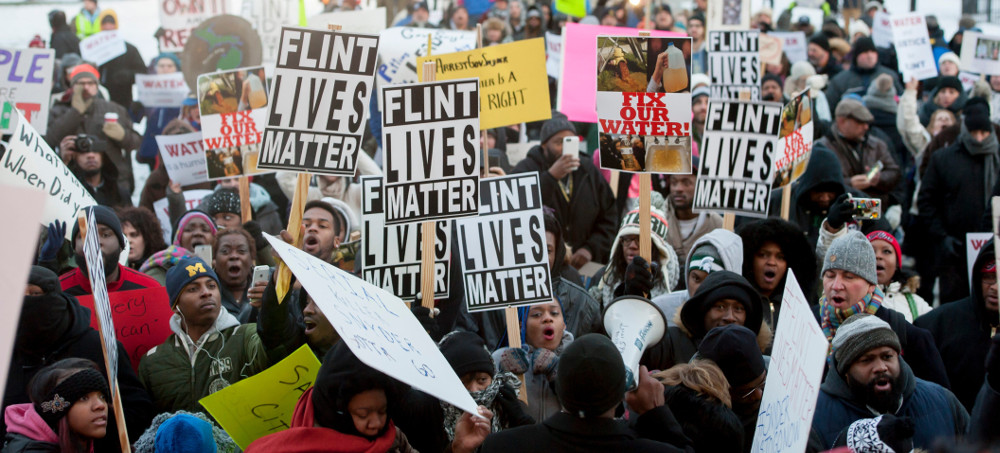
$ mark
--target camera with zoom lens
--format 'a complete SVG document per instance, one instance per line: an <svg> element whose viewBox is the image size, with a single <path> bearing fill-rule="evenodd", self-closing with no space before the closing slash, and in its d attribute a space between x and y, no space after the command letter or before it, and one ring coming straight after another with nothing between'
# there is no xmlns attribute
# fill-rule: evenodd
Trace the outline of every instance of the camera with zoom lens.
<svg viewBox="0 0 1000 453"><path fill-rule="evenodd" d="M83 153L88 153L94 151L94 141L92 137L86 134L80 134L75 137L74 142L74 147L76 152Z"/></svg>

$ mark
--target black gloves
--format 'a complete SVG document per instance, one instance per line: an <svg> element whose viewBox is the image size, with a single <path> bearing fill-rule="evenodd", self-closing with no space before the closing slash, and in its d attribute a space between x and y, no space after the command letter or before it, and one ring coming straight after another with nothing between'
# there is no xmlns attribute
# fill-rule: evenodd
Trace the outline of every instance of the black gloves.
<svg viewBox="0 0 1000 453"><path fill-rule="evenodd" d="M838 230L843 227L845 223L849 221L853 218L854 208L854 204L847 192L839 196L829 207L827 218L827 223L831 229Z"/></svg>
<svg viewBox="0 0 1000 453"><path fill-rule="evenodd" d="M421 298L421 294L418 294L411 305L411 312L421 324L424 329L435 342L439 341L443 335L440 332L440 328L436 319L431 317L431 309L422 306ZM435 308L435 315L439 314L439 311Z"/></svg>
<svg viewBox="0 0 1000 453"><path fill-rule="evenodd" d="M650 292L654 285L653 281L653 277L659 270L659 263L648 264L641 256L636 256L627 267L625 273L623 284L623 295L631 295L649 298Z"/></svg>

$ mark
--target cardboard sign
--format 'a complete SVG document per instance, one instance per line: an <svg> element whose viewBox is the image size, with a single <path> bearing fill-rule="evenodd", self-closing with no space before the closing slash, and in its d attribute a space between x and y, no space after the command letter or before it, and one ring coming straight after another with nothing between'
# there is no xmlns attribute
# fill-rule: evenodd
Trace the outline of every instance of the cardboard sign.
<svg viewBox="0 0 1000 453"><path fill-rule="evenodd" d="M778 321L781 328L777 330L774 340L770 365L759 411L751 451L755 453L805 451L816 407L829 343L815 319L794 275L790 268L784 291L782 306Z"/></svg>
<svg viewBox="0 0 1000 453"><path fill-rule="evenodd" d="M379 44L378 36L288 27L282 28L282 45L277 63L270 109L265 132L263 151L258 159L258 168L302 171L352 177L355 173L369 107L369 101L374 85L374 74Z"/></svg>
<svg viewBox="0 0 1000 453"><path fill-rule="evenodd" d="M598 116L596 110L597 74L594 70L596 61L598 61L597 48L594 43L599 35L631 36L636 37L641 32L649 32L651 37L682 37L686 35L680 33L652 30L642 30L608 26L586 25L567 23L563 31L563 46L562 77L559 84L558 110L565 114L570 121L598 123Z"/></svg>
<svg viewBox="0 0 1000 453"><path fill-rule="evenodd" d="M166 0L158 2L159 8L160 28L164 31L159 40L159 49L163 52L179 52L183 50L189 37L191 37L194 29L203 21L214 16L227 13L227 6L228 0L206 0L202 1L184 0Z"/></svg>
<svg viewBox="0 0 1000 453"><path fill-rule="evenodd" d="M750 28L751 4L750 0L721 0L717 1L707 2L706 23L706 29L715 31L732 30L746 30Z"/></svg>
<svg viewBox="0 0 1000 453"><path fill-rule="evenodd" d="M893 34L892 25L889 14L881 10L881 9L875 13L873 20L871 32L871 37L876 47L885 48L889 48L893 42Z"/></svg>
<svg viewBox="0 0 1000 453"><path fill-rule="evenodd" d="M561 35L546 31L544 40L546 47L546 71L548 76L556 79L560 79L562 64L562 52L563 40Z"/></svg>
<svg viewBox="0 0 1000 453"><path fill-rule="evenodd" d="M977 32L967 31L963 35L961 54L961 69L976 73L988 75L1000 75L1000 35L989 35Z"/></svg>
<svg viewBox="0 0 1000 453"><path fill-rule="evenodd" d="M86 262L87 273L91 287L94 311L98 322L98 326L104 346L104 356L106 360L108 380L111 394L115 394L117 385L118 353L116 334L106 283L104 268L104 262L100 242L98 238L98 228L93 209L87 211L86 226L86 232L84 237L83 252Z"/></svg>
<svg viewBox="0 0 1000 453"><path fill-rule="evenodd" d="M773 187L782 187L790 184L801 176L808 164L812 149L814 130L814 124L812 120L812 101L809 95L809 88L796 95L783 109L780 120L781 125L774 162L774 182Z"/></svg>
<svg viewBox="0 0 1000 453"><path fill-rule="evenodd" d="M198 78L198 99L202 125L202 138L204 145L208 180L226 179L243 175L244 154L259 152L263 127L266 123L268 112L268 96L265 72L262 66L204 74Z"/></svg>
<svg viewBox="0 0 1000 453"><path fill-rule="evenodd" d="M362 221L362 275L366 281L387 291L406 301L413 301L420 290L421 278L420 272L422 251L422 227L418 224L385 225L384 203L381 176L363 176L361 180L363 198L361 215ZM451 244L451 226L449 221L438 221L435 227L435 262L434 266L435 282L435 298L445 298L449 296Z"/></svg>
<svg viewBox="0 0 1000 453"><path fill-rule="evenodd" d="M253 25L261 39L262 49L262 61L270 67L276 60L280 43L281 26L295 24L298 20L298 2L293 0L242 0L241 15Z"/></svg>
<svg viewBox="0 0 1000 453"><path fill-rule="evenodd" d="M54 49L0 49L0 98L7 97L0 110L0 134L9 134L14 132L15 107L24 115L36 131L42 134L46 133L53 79Z"/></svg>
<svg viewBox="0 0 1000 453"><path fill-rule="evenodd" d="M164 239L166 244L172 244L172 224L169 213L169 203L167 198L161 198L153 203L153 208L162 229ZM185 200L185 211L197 208L204 198L213 192L212 190L202 189L188 190L183 192Z"/></svg>
<svg viewBox="0 0 1000 453"><path fill-rule="evenodd" d="M199 402L242 449L246 449L249 444L261 437L288 429L297 403L302 394L312 387L318 373L321 363L307 345L303 345L278 363L255 375L232 384L203 398Z"/></svg>
<svg viewBox="0 0 1000 453"><path fill-rule="evenodd" d="M711 79L711 100L741 100L760 101L761 73L759 42L759 30L745 31L719 32L715 31L709 32L706 45L709 75Z"/></svg>
<svg viewBox="0 0 1000 453"><path fill-rule="evenodd" d="M808 51L808 40L804 32L770 32L765 35L781 39L782 43L781 49L791 64L808 60L807 49Z"/></svg>
<svg viewBox="0 0 1000 453"><path fill-rule="evenodd" d="M191 91L184 79L184 74L179 72L164 74L135 74L135 84L138 95L138 101L142 102L146 107L179 107Z"/></svg>
<svg viewBox="0 0 1000 453"><path fill-rule="evenodd" d="M102 65L115 58L124 54L126 50L125 40L121 35L118 30L100 31L80 41L80 53L84 61L93 62L98 66Z"/></svg>
<svg viewBox="0 0 1000 453"><path fill-rule="evenodd" d="M478 186L481 154L480 149L479 93L477 78L451 81L387 86L382 88L383 109L384 203L385 223L389 225L460 217L475 216L479 209Z"/></svg>
<svg viewBox="0 0 1000 453"><path fill-rule="evenodd" d="M201 131L178 135L161 135L155 137L163 164L166 169L171 180L183 186L198 184L208 181L205 152L203 146Z"/></svg>
<svg viewBox="0 0 1000 453"><path fill-rule="evenodd" d="M377 7L377 8L346 11L338 11L318 14L309 18L308 23L311 28L320 29L328 29L328 25L338 25L342 26L342 31L370 34L378 34L386 29L386 11L385 7Z"/></svg>
<svg viewBox="0 0 1000 453"><path fill-rule="evenodd" d="M551 119L551 108L547 76L543 69L545 65L545 44L543 38L534 38L467 51L417 58L418 67L431 60L436 63L436 81L479 77L481 102L480 124L483 129L490 129L527 122Z"/></svg>
<svg viewBox="0 0 1000 453"><path fill-rule="evenodd" d="M782 65L783 47L783 42L780 38L763 34L759 34L760 60L764 65Z"/></svg>
<svg viewBox="0 0 1000 453"><path fill-rule="evenodd" d="M921 80L937 77L938 72L936 63L931 46L926 24L923 13L909 13L891 15L893 38L900 71L904 80L916 79Z"/></svg>
<svg viewBox="0 0 1000 453"><path fill-rule="evenodd" d="M49 147L42 136L15 110L14 134L9 138L0 168L0 183L10 186L39 189L48 194L41 222L43 226L55 221L67 222L66 239L71 239L72 222L76 221L78 211L83 208L97 204L83 185L63 162L58 154Z"/></svg>
<svg viewBox="0 0 1000 453"><path fill-rule="evenodd" d="M169 324L169 320L173 313L167 293L164 286L137 290L113 292L109 294L110 309L116 336L126 350L133 369L137 371L141 359L150 349L163 343L172 333ZM96 329L100 328L93 296L76 296L81 305L91 310L90 326Z"/></svg>
<svg viewBox="0 0 1000 453"><path fill-rule="evenodd" d="M477 414L477 405L436 345L410 310L399 298L286 243L280 239L265 233L265 238L307 291L354 354L364 363L404 383L438 398L472 414Z"/></svg>
<svg viewBox="0 0 1000 453"><path fill-rule="evenodd" d="M969 284L971 289L973 282L972 278L974 262L978 257L981 250L993 237L993 233L975 232L970 233L966 233L966 253L968 277Z"/></svg>
<svg viewBox="0 0 1000 453"><path fill-rule="evenodd" d="M778 138L782 107L780 103L765 102L713 101L709 105L703 141L700 150L701 164L699 168L693 207L695 211L724 211L754 217L766 217L770 198L770 186L774 176L773 165Z"/></svg>
<svg viewBox="0 0 1000 453"><path fill-rule="evenodd" d="M597 84L597 108L600 138L600 168L630 172L675 173L687 174L691 172L691 122L692 112L690 78L690 38L637 38L625 36L601 36L597 38L598 51Z"/></svg>
<svg viewBox="0 0 1000 453"><path fill-rule="evenodd" d="M484 311L552 301L551 279L545 235L539 178L537 173L525 173L481 180L480 192L481 200L479 217L456 220L464 272L465 299L469 312Z"/></svg>
<svg viewBox="0 0 1000 453"><path fill-rule="evenodd" d="M419 80L415 58L428 55L428 36L431 36L431 54L436 55L469 50L476 48L476 36L474 31L460 31L403 27L393 27L380 32L381 45L379 51L380 63L376 73L378 84L394 84L413 83Z"/></svg>

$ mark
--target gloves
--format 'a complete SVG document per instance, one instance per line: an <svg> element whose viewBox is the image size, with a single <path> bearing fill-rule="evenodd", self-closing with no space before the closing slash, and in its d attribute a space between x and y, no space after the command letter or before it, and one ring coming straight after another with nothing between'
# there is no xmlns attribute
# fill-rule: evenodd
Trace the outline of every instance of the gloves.
<svg viewBox="0 0 1000 453"><path fill-rule="evenodd" d="M103 133L112 140L117 142L121 142L125 136L125 130L121 124L117 122L105 122L102 129Z"/></svg>
<svg viewBox="0 0 1000 453"><path fill-rule="evenodd" d="M269 246L269 244L263 236L261 227L257 221L251 220L243 224L243 229L249 233L254 240L256 249L259 251Z"/></svg>
<svg viewBox="0 0 1000 453"><path fill-rule="evenodd" d="M648 297L653 286L651 268L642 257L636 255L626 269L623 283L624 289L624 295L631 295L635 296Z"/></svg>
<svg viewBox="0 0 1000 453"><path fill-rule="evenodd" d="M82 115L89 107L93 103L93 98L87 99L83 99L83 90L74 90L71 100L71 107Z"/></svg>
<svg viewBox="0 0 1000 453"><path fill-rule="evenodd" d="M989 384L995 391L1000 391L1000 334L993 336L991 342L991 346L986 356L985 367Z"/></svg>
<svg viewBox="0 0 1000 453"><path fill-rule="evenodd" d="M420 323L429 336L437 342L440 338L440 328L436 319L431 317L431 309L422 306L419 292L411 306L410 310ZM439 309L433 308L435 317L440 313Z"/></svg>
<svg viewBox="0 0 1000 453"><path fill-rule="evenodd" d="M532 368L534 373L546 376L549 381L554 381L556 374L556 369L558 364L559 358L554 352L543 348L537 348L531 355Z"/></svg>
<svg viewBox="0 0 1000 453"><path fill-rule="evenodd" d="M527 352L521 348L505 348L502 353L501 351L499 365L501 370L510 372L518 375L526 373L529 368L529 364Z"/></svg>
<svg viewBox="0 0 1000 453"><path fill-rule="evenodd" d="M49 224L47 228L47 235L39 253L39 262L54 261L57 257L57 255L63 244L66 230L66 221L56 221Z"/></svg>
<svg viewBox="0 0 1000 453"><path fill-rule="evenodd" d="M844 193L839 196L830 206L827 217L827 223L831 229L838 230L842 228L846 222L853 218L854 206L848 193Z"/></svg>

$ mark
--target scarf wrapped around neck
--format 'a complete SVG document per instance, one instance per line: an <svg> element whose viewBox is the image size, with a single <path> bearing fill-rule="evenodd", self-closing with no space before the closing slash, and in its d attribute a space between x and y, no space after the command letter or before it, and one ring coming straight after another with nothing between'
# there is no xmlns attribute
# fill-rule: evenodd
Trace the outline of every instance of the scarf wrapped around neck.
<svg viewBox="0 0 1000 453"><path fill-rule="evenodd" d="M874 315L881 306L885 294L876 286L873 292L851 307L840 309L835 307L824 297L821 302L820 308L821 324L822 331L831 345L828 349L828 360L832 360L832 342L838 328L846 319L853 315L860 313L865 313Z"/></svg>
<svg viewBox="0 0 1000 453"><path fill-rule="evenodd" d="M997 152L1000 147L996 134L991 132L988 137L981 142L977 142L971 135L964 122L961 122L961 130L959 139L971 155L976 156L983 156L984 192L984 206L990 206L990 200L992 195L991 191L997 179L997 173L1000 168L1000 153Z"/></svg>
<svg viewBox="0 0 1000 453"><path fill-rule="evenodd" d="M494 378L492 382L486 389L479 391L470 393L477 405L485 406L495 414L491 422L491 433L499 432L504 426L501 425L501 418L497 410L496 399L502 386L508 386L514 389L519 389L521 385L521 381L513 374L509 372L500 372ZM444 425L449 441L453 440L455 435L455 427L464 411L442 400L441 404L444 412Z"/></svg>

